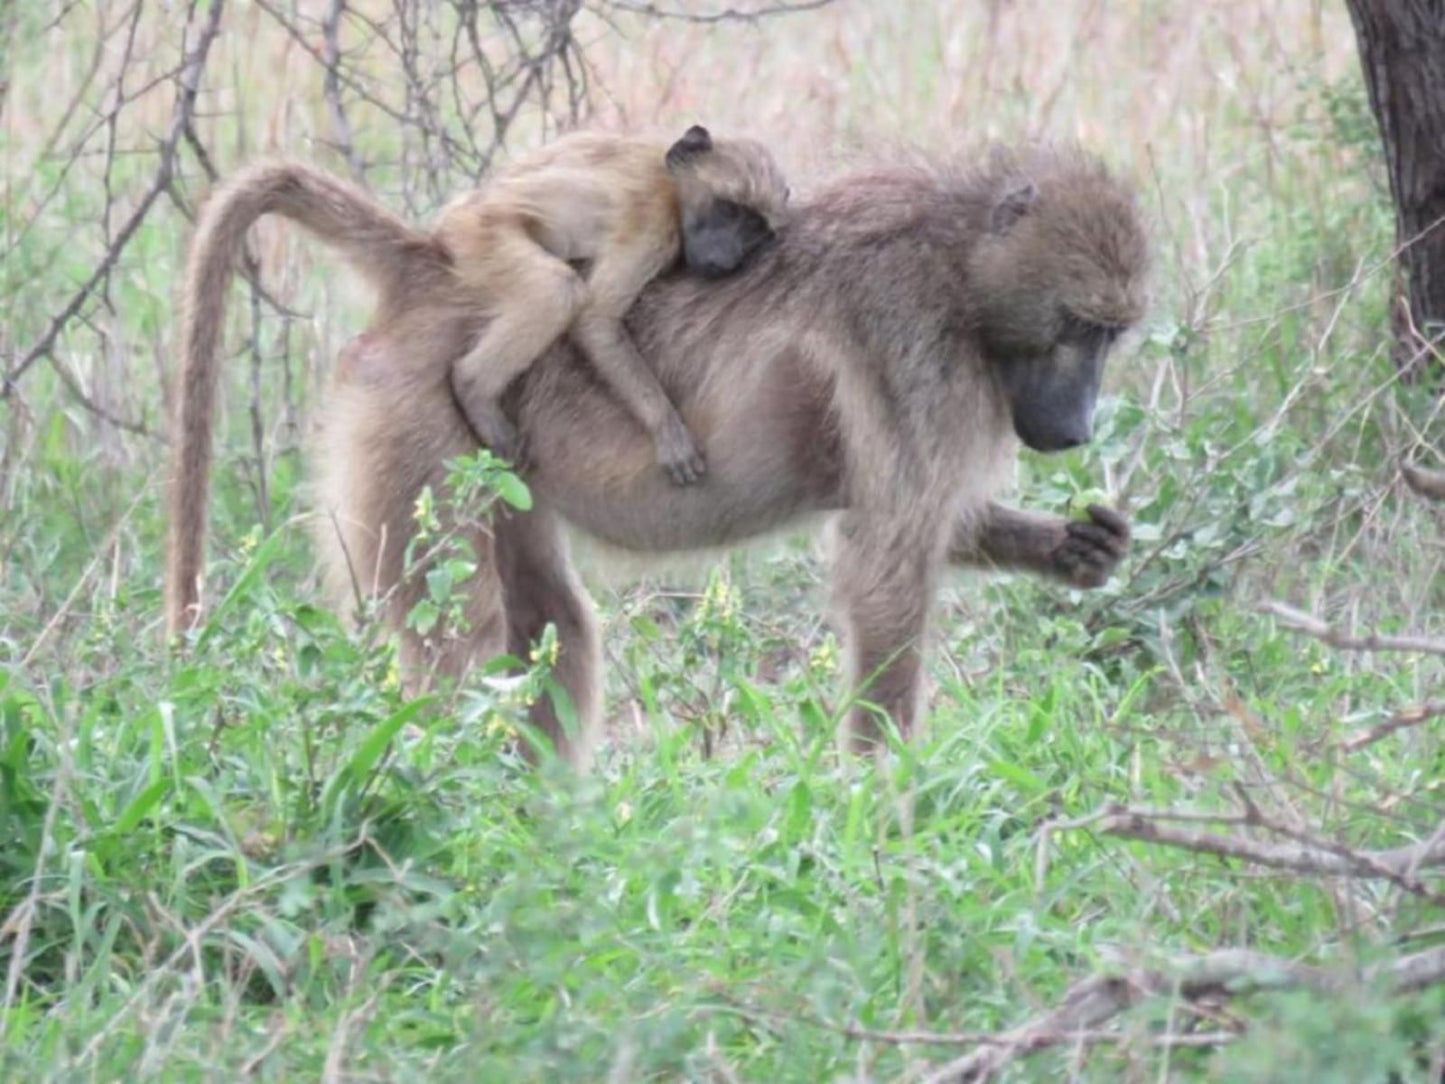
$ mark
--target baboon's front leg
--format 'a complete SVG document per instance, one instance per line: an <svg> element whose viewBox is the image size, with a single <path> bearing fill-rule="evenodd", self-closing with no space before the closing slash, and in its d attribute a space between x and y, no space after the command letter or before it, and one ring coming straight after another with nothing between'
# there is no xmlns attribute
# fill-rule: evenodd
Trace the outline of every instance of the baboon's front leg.
<svg viewBox="0 0 1445 1084"><path fill-rule="evenodd" d="M982 524L957 525L948 552L950 563L1027 571L1054 578L1076 587L1091 588L1105 584L1129 548L1130 531L1127 521L1118 513L1101 505L1088 506L1089 520L1070 520L1061 516L1017 510L990 502Z"/></svg>
<svg viewBox="0 0 1445 1084"><path fill-rule="evenodd" d="M917 714L922 672L922 653L939 546L929 526L895 514L846 513L838 527L832 587L845 627L848 652L848 691L860 701L849 713L845 734L847 746L857 752L877 747L883 736L880 713L888 718L903 736L911 731Z"/></svg>

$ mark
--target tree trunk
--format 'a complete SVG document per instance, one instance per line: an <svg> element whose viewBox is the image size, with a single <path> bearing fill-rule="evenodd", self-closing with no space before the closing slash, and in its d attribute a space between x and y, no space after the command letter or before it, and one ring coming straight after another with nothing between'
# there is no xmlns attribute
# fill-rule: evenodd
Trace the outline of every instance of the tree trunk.
<svg viewBox="0 0 1445 1084"><path fill-rule="evenodd" d="M1369 99L1381 132L1396 215L1402 289L1393 306L1396 363L1411 370L1437 351L1445 335L1445 0L1345 0L1355 28Z"/></svg>

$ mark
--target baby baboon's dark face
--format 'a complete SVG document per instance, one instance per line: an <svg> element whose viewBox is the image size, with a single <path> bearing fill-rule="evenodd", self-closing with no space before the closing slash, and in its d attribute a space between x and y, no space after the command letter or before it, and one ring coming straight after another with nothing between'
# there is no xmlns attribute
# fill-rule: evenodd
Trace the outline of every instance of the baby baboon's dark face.
<svg viewBox="0 0 1445 1084"><path fill-rule="evenodd" d="M718 278L738 271L755 252L774 237L774 232L764 217L755 210L730 200L716 199L699 209L684 209L682 226L684 259L690 271L706 278Z"/></svg>
<svg viewBox="0 0 1445 1084"><path fill-rule="evenodd" d="M737 272L756 251L772 240L787 214L788 186L770 153L758 142L744 139L714 141L705 128L694 125L667 151L666 165L677 187L681 206L682 255L689 271L706 278L718 278Z"/></svg>

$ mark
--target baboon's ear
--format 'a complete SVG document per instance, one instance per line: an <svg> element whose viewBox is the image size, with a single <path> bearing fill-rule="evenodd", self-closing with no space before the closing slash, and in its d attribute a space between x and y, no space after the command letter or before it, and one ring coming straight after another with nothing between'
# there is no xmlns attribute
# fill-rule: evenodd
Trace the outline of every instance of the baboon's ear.
<svg viewBox="0 0 1445 1084"><path fill-rule="evenodd" d="M995 204L990 213L989 228L992 233L1005 234L1023 217L1030 211L1038 196L1037 187L1031 182L1024 182L1007 191Z"/></svg>
<svg viewBox="0 0 1445 1084"><path fill-rule="evenodd" d="M712 139L707 129L700 125L693 125L684 134L666 153L665 162L668 170L676 170L698 155L706 153L713 149Z"/></svg>

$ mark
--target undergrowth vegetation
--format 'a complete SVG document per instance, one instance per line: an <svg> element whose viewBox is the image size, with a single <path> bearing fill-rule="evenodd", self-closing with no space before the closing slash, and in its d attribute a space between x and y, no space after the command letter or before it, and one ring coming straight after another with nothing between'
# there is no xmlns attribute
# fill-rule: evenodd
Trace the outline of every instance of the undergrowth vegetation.
<svg viewBox="0 0 1445 1084"><path fill-rule="evenodd" d="M1233 834L1371 854L1429 839L1445 809L1440 654L1342 649L1261 607L1279 599L1347 636L1443 634L1445 514L1400 485L1399 460L1437 461L1444 429L1433 389L1401 382L1388 357L1392 223L1345 15L1302 0L1226 5L975 5L956 0L868 6L855 1L746 26L589 15L579 31L600 119L748 127L775 143L800 181L899 128L924 148L971 136L1068 135L1101 146L1139 178L1156 225L1158 297L1147 326L1116 356L1094 444L1064 457L1023 456L1018 503L1061 512L1079 492L1101 487L1133 520L1136 545L1113 583L1086 594L1017 577L957 576L939 598L926 729L876 765L838 756L839 644L821 616L820 561L809 539L785 539L679 578L597 588L606 633L608 741L590 776L520 763L510 743L547 678L549 640L444 695L407 699L386 637L321 606L307 532L301 441L327 365L367 311L333 256L272 225L256 232L260 290L238 289L213 516L207 623L184 659L161 648L163 418L188 204L207 184L195 154L52 350L16 372L96 266L149 181L149 154L172 108L140 88L180 64L179 31L159 4L33 5L7 18L0 360L17 379L0 413L0 1072L5 1080L916 1080L1054 1007L1079 980L1240 948L1362 979L1344 993L1250 970L1204 1003L1167 991L996 1069L999 1080L1440 1081L1445 998L1432 983L1391 996L1376 967L1444 941L1438 876L1328 876L1105 831L1111 808L1218 814ZM258 153L285 150L343 172L318 65L269 12L309 6L255 3L227 10L195 127L224 170ZM477 159L432 182L413 129L360 96L351 121L380 193L420 217ZM358 18L344 24L360 72L397 82ZM446 607L468 572L463 553L436 580L430 606ZM483 461L472 478L514 504L526 495ZM103 91L123 49L141 66L116 100Z"/></svg>

